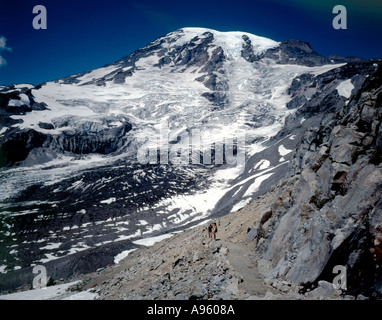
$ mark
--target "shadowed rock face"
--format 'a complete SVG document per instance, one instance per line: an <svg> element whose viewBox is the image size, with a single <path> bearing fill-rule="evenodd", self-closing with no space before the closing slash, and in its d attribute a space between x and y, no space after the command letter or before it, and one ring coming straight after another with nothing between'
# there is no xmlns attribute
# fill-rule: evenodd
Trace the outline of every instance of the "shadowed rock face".
<svg viewBox="0 0 382 320"><path fill-rule="evenodd" d="M132 125L126 121L125 125L118 128L104 128L93 130L88 130L77 127L73 130L64 131L61 135L53 139L52 143L61 150L80 155L94 153L104 154L106 155L111 153L117 151L121 144L121 141L126 134L131 130Z"/></svg>
<svg viewBox="0 0 382 320"><path fill-rule="evenodd" d="M53 151L59 153L67 152L78 155L84 155L94 153L107 155L118 150L124 137L131 129L131 124L127 122L125 125L119 128L101 128L95 131L83 129L79 127L70 130L64 131L60 135L53 136L32 130L28 130L18 131L14 130L8 136L6 140L1 146L0 153L1 165L11 165L24 160L29 156L31 151L44 147L44 149ZM53 130L53 124L48 124L40 123L39 126L44 129L49 130ZM37 164L39 159L35 159Z"/></svg>
<svg viewBox="0 0 382 320"><path fill-rule="evenodd" d="M2 166L15 164L15 163L26 159L30 152L34 149L42 147L47 137L43 134L32 130L26 130L22 131L17 131L4 142L2 144L0 150L0 165Z"/></svg>
<svg viewBox="0 0 382 320"><path fill-rule="evenodd" d="M337 265L347 266L347 293L380 297L382 281L381 264L381 231L382 213L381 208L382 174L381 166L382 156L380 144L381 138L382 104L382 69L379 63L379 70L364 81L359 92L350 98L350 102L324 125L306 131L293 157L290 167L290 175L277 190L280 196L280 202L272 205L272 209L254 230L251 238L257 241L257 251L261 260L264 276L271 279L279 278L302 284L307 288L321 280L332 282L334 277L333 268Z"/></svg>
<svg viewBox="0 0 382 320"><path fill-rule="evenodd" d="M315 66L327 64L332 63L329 59L322 56L317 53L310 47L309 43L301 41L295 40L288 40L286 41L282 41L278 47L270 49L263 56L275 60L280 64L299 64L307 66Z"/></svg>

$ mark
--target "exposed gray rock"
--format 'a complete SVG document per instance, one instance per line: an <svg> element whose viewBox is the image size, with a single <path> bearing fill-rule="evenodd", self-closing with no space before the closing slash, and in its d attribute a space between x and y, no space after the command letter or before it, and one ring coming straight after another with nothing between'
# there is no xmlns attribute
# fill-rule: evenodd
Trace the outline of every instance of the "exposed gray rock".
<svg viewBox="0 0 382 320"><path fill-rule="evenodd" d="M341 290L336 290L333 285L333 284L326 281L319 281L318 283L318 287L315 289L311 291L306 293L307 298L310 299L321 300L336 299L340 299L342 293Z"/></svg>
<svg viewBox="0 0 382 320"><path fill-rule="evenodd" d="M243 46L242 44L241 56L246 60L249 62L259 61L259 57L254 53L253 47L251 43L251 41L247 35L243 35L242 38L244 41Z"/></svg>
<svg viewBox="0 0 382 320"><path fill-rule="evenodd" d="M353 102L352 107L344 108L341 117L334 116L335 126L331 120L329 130L324 130L324 135L317 129L306 133L295 156L299 161L292 161L292 172L299 173L294 181L287 181L278 191L291 190L291 207L278 205L274 207L264 239L256 244L261 264L259 268L265 277L271 279L283 279L299 284L315 283L319 288L309 293L310 299L339 295L333 292L330 284L320 281L325 280L330 282L334 277L331 269L338 264L347 266L348 292L362 293L368 295L379 295L381 279L380 266L381 262L380 249L380 196L382 188L382 174L378 144L369 139L367 143L361 143L365 134L370 137L378 135L372 126L365 126L365 120L379 123L375 127L380 126L382 120L381 113L381 78L376 74L372 80L366 80L364 86L369 85L370 92L361 96ZM374 81L372 86L369 81Z"/></svg>
<svg viewBox="0 0 382 320"><path fill-rule="evenodd" d="M247 241L249 242L254 240L255 238L256 240L259 235L259 233L258 228L255 227L251 228L247 235L246 240Z"/></svg>
<svg viewBox="0 0 382 320"><path fill-rule="evenodd" d="M296 109L302 107L308 100L305 95L300 95L302 96L295 96L291 101L286 104L288 105L286 105L288 109Z"/></svg>
<svg viewBox="0 0 382 320"><path fill-rule="evenodd" d="M307 42L295 40L287 40L281 42L280 46L268 50L264 55L265 57L273 59L277 61L277 63L284 64L299 64L309 66L315 66L319 65L328 64L332 62L330 60L316 53Z"/></svg>

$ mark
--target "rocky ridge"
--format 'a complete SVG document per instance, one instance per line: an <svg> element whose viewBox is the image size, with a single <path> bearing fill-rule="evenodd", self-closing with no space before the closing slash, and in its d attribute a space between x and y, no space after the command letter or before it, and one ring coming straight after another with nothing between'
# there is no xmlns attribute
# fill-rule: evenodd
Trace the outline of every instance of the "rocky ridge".
<svg viewBox="0 0 382 320"><path fill-rule="evenodd" d="M348 292L376 295L380 295L381 275L380 271L381 203L382 174L381 167L381 102L382 96L381 67L377 72L365 81L360 92L351 98L350 102L325 125L307 131L295 153L290 166L290 178L283 181L277 189L281 201L271 204L254 230L257 236L252 238L257 242L256 248L263 275L270 279L283 279L297 283L301 283L308 287L316 285L318 280L328 280L333 278L333 269L335 265L347 266Z"/></svg>

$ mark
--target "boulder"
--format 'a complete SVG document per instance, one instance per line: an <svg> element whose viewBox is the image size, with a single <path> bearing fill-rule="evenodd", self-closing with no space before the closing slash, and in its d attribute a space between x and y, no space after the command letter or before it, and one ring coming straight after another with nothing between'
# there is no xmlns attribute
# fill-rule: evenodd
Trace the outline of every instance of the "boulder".
<svg viewBox="0 0 382 320"><path fill-rule="evenodd" d="M247 234L246 239L247 242L250 242L257 239L259 235L259 231L258 228L254 226L250 230Z"/></svg>

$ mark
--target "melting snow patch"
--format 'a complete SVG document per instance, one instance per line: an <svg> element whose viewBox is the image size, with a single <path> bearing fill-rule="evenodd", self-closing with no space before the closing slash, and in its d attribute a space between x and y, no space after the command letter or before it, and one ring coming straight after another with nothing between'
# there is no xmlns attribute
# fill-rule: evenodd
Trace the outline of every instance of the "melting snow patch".
<svg viewBox="0 0 382 320"><path fill-rule="evenodd" d="M175 234L169 233L171 234L164 234L159 236L151 237L134 241L132 242L137 245L151 246L155 244L155 243L171 237Z"/></svg>
<svg viewBox="0 0 382 320"><path fill-rule="evenodd" d="M30 102L28 96L24 94L20 94L20 100L16 99L11 99L8 104L8 106L20 106L25 105L29 106L30 104Z"/></svg>
<svg viewBox="0 0 382 320"><path fill-rule="evenodd" d="M248 188L246 192L243 197L250 196L257 191L258 191L260 186L262 182L268 179L274 173L268 173L270 174L266 174L262 175L255 179L255 180Z"/></svg>
<svg viewBox="0 0 382 320"><path fill-rule="evenodd" d="M354 85L351 83L351 79L349 79L342 82L338 85L336 89L337 89L339 95L346 97L344 98L349 98L353 89L354 89Z"/></svg>
<svg viewBox="0 0 382 320"><path fill-rule="evenodd" d="M343 63L339 64L332 64L316 67L309 68L312 70L311 74L313 74L315 76L317 76L329 71L333 69L342 67L342 66L346 65L346 63Z"/></svg>
<svg viewBox="0 0 382 320"><path fill-rule="evenodd" d="M250 201L251 203L251 199L249 197L248 199L240 201L239 203L235 204L231 210L231 212L233 212L237 211L242 208L246 206Z"/></svg>
<svg viewBox="0 0 382 320"><path fill-rule="evenodd" d="M293 151L289 149L287 149L282 145L280 145L278 149L279 154L282 156L284 156L290 153L291 152Z"/></svg>
<svg viewBox="0 0 382 320"><path fill-rule="evenodd" d="M143 226L148 224L149 223L145 220L138 220L138 223L135 225L139 226Z"/></svg>
<svg viewBox="0 0 382 320"><path fill-rule="evenodd" d="M262 170L268 168L270 165L270 161L263 159L264 160L260 160L255 166L254 169Z"/></svg>
<svg viewBox="0 0 382 320"><path fill-rule="evenodd" d="M153 233L151 232L159 230L162 228L161 224L153 224L155 225L146 227L147 231L143 232L143 234L149 233Z"/></svg>
<svg viewBox="0 0 382 320"><path fill-rule="evenodd" d="M138 249L129 249L131 250L126 250L120 253L114 257L114 263L117 264L123 259L127 257L129 253L134 251Z"/></svg>
<svg viewBox="0 0 382 320"><path fill-rule="evenodd" d="M46 258L40 259L39 262L41 262L43 264L48 262L51 261L61 258L56 256L55 256L52 254L47 253L45 254Z"/></svg>
<svg viewBox="0 0 382 320"><path fill-rule="evenodd" d="M41 247L40 250L45 250L43 249L49 250L56 249L60 247L61 245L61 243L52 243L45 246L46 247Z"/></svg>
<svg viewBox="0 0 382 320"><path fill-rule="evenodd" d="M101 204L110 204L116 201L116 198L113 197L105 200L100 201Z"/></svg>
<svg viewBox="0 0 382 320"><path fill-rule="evenodd" d="M9 129L7 127L3 127L0 131L0 135L1 135L7 131Z"/></svg>

